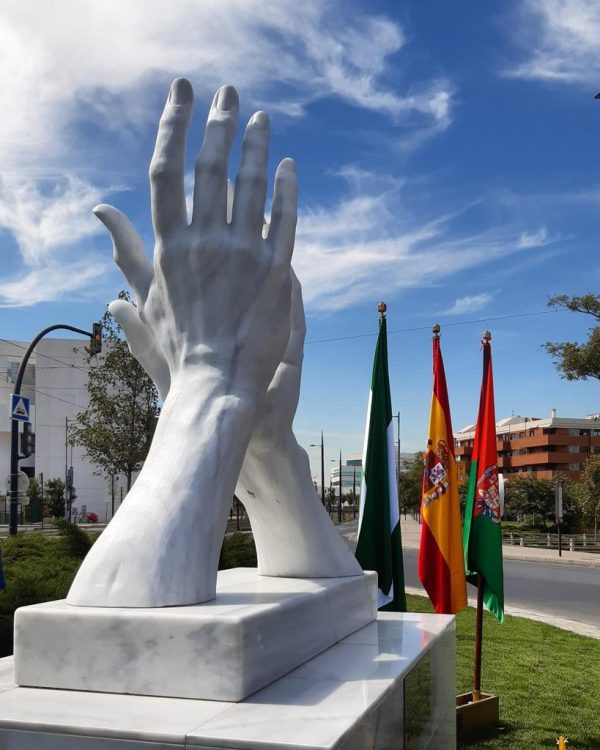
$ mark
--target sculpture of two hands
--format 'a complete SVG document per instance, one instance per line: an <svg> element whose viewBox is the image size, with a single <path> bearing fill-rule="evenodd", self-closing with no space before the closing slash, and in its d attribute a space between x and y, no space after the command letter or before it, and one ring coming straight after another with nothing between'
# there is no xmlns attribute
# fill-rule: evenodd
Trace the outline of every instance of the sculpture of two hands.
<svg viewBox="0 0 600 750"><path fill-rule="evenodd" d="M125 332L131 351L155 382L165 402L147 460L125 502L85 559L66 598L70 605L152 607L198 603L214 598L219 554L233 491L242 499L249 515L257 548L259 573L270 576L323 577L360 575L359 566L329 520L315 492L307 456L294 439L292 424L299 396L305 326L300 285L290 266L295 237L297 189L295 162L285 158L277 168L270 225L263 223L270 120L264 112L254 113L245 129L240 168L233 191L227 185L229 154L237 126L239 103L235 88L225 85L216 93L209 114L204 141L196 163L192 220L188 223L184 186L185 144L193 107L193 92L188 80L174 80L161 121L150 169L152 216L156 241L152 266L147 260L141 240L128 219L113 207L102 205L94 210L112 235L116 261L134 291L137 306L118 300L109 307Z"/></svg>

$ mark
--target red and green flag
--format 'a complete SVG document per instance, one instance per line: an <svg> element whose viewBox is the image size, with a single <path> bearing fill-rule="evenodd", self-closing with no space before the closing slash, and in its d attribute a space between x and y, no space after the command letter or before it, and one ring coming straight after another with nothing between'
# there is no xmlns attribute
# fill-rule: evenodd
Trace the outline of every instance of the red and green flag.
<svg viewBox="0 0 600 750"><path fill-rule="evenodd" d="M490 335L486 333L482 342L483 356L483 374L478 415L473 448L467 496L463 534L464 557L467 580L474 585L478 585L478 574L482 575L483 589L483 600L487 608L502 623L504 619L504 609L501 513L496 444L496 431Z"/></svg>
<svg viewBox="0 0 600 750"><path fill-rule="evenodd" d="M439 336L436 334L433 339L433 387L427 448L424 458L424 470L421 509L422 526L418 560L418 575L438 614L454 614L467 607L467 599L457 475L449 402Z"/></svg>
<svg viewBox="0 0 600 750"><path fill-rule="evenodd" d="M356 557L363 570L375 570L378 575L378 608L393 611L406 611L406 604L399 509L395 469L394 440L390 389L388 371L386 319L382 316L376 347L369 398L363 457L360 508Z"/></svg>

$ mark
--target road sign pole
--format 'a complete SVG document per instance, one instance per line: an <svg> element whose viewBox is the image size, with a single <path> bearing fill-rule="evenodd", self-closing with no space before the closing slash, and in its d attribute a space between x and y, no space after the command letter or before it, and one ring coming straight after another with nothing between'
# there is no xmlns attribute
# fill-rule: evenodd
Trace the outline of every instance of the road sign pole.
<svg viewBox="0 0 600 750"><path fill-rule="evenodd" d="M18 421L12 419L11 426L11 450L10 473L10 494L9 517L9 532L11 536L17 534L18 518Z"/></svg>
<svg viewBox="0 0 600 750"><path fill-rule="evenodd" d="M559 556L562 556L562 545L561 526L563 518L563 511L562 484L560 480L555 480L555 519L558 531L558 550Z"/></svg>

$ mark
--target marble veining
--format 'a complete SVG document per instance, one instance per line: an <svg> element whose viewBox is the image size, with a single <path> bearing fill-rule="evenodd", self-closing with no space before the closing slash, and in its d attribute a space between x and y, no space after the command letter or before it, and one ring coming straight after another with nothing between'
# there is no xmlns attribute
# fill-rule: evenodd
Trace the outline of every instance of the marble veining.
<svg viewBox="0 0 600 750"><path fill-rule="evenodd" d="M297 218L297 178L294 160L283 159L276 170L270 220L264 221L270 129L267 113L257 111L246 125L241 150L241 165L233 188L228 186L229 158L239 119L239 96L232 86L222 86L214 96L196 165L192 219L188 221L184 170L187 135L195 103L191 82L181 78L173 81L160 123L150 170L150 197L156 246L151 264L147 259L142 240L128 218L113 206L101 205L93 209L112 237L115 260L134 293L136 305L117 299L109 307L125 333L131 352L154 381L164 402L146 462L120 509L81 564L67 597L69 604L90 607L160 607L197 604L215 598L219 555L233 493L239 494L251 518L261 575L306 578L360 576L360 566L333 526L314 489L308 457L295 438L292 426L298 402L306 327L301 286L291 266Z"/></svg>
<svg viewBox="0 0 600 750"><path fill-rule="evenodd" d="M152 750L174 747L258 750L334 749L345 750L398 750L402 748L404 687L407 676L426 662L430 707L423 719L418 747L448 750L455 748L454 622L452 617L414 614L380 613L376 620L239 703L108 694L16 687L0 692L0 746L16 750L77 750L146 750L146 743L156 742ZM0 675L7 675L11 660L0 660Z"/></svg>
<svg viewBox="0 0 600 750"><path fill-rule="evenodd" d="M51 602L18 609L15 618L15 680L20 686L40 687L227 701L239 701L294 669L354 631L373 621L376 616L376 573L329 579L289 579L260 576L254 569L234 569L220 573L216 600L202 604L180 607L143 609L74 607L65 602Z"/></svg>

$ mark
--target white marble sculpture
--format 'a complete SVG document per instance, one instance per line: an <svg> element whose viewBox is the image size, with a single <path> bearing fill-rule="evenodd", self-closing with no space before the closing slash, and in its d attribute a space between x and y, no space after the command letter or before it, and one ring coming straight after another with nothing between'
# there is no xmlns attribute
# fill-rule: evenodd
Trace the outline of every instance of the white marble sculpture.
<svg viewBox="0 0 600 750"><path fill-rule="evenodd" d="M67 597L68 604L105 607L154 607L200 603L215 597L218 559L232 496L236 490L249 512L257 548L261 575L303 577L360 576L361 570L331 524L314 491L307 457L294 438L291 425L298 401L304 330L301 290L290 266L295 237L297 184L294 161L285 158L277 168L270 226L263 232L269 121L265 112L252 115L245 132L231 215L227 209L229 151L237 127L238 97L234 87L224 86L215 94L196 168L192 221L188 225L184 187L184 153L193 104L192 86L184 79L175 80L161 120L150 170L152 213L156 241L152 266L147 262L141 240L126 217L110 205L95 210L112 235L116 260L136 295L137 307L117 301L110 307L125 330L132 351L153 378L165 400L148 458L125 502L83 562Z"/></svg>

